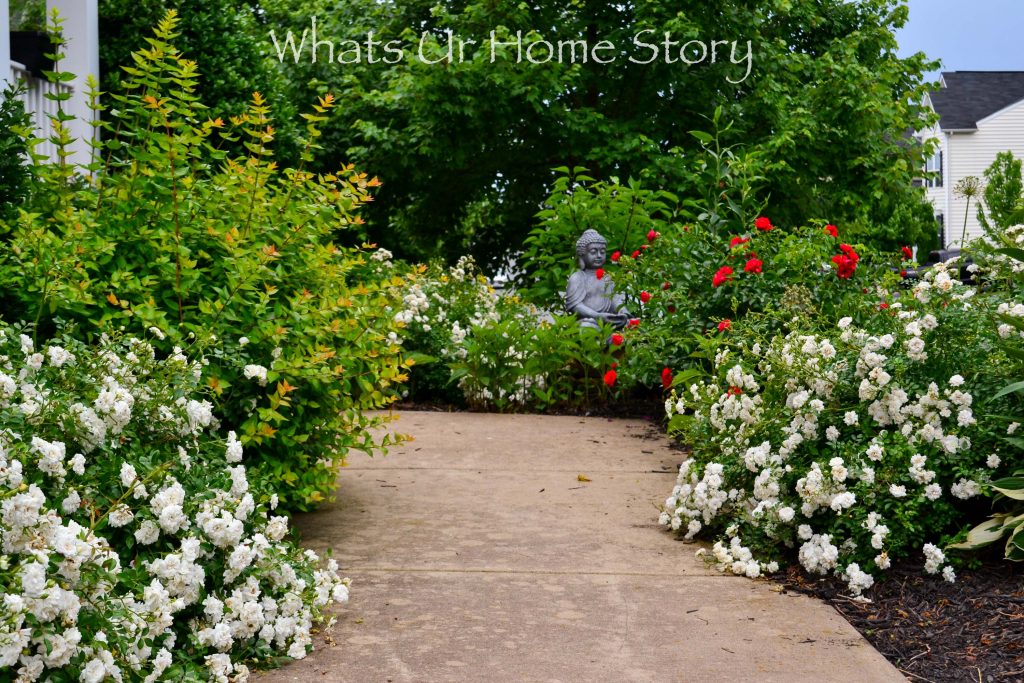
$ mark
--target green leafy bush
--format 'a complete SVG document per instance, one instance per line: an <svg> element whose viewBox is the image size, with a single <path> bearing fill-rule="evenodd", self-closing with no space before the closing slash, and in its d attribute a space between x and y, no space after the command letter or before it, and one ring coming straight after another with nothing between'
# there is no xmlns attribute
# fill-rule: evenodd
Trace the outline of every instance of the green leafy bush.
<svg viewBox="0 0 1024 683"><path fill-rule="evenodd" d="M985 171L985 187L982 194L984 201L979 203L977 211L978 220L985 231L990 237L996 237L1004 230L1024 222L1024 180L1022 180L1022 161L1015 158L1011 150L997 153L995 160Z"/></svg>
<svg viewBox="0 0 1024 683"><path fill-rule="evenodd" d="M302 550L288 536L287 518L273 514L278 498L247 474L248 458L234 431L221 432L203 383L203 363L178 353L162 358L149 341L136 338L108 339L87 346L66 336L36 345L25 328L0 325L0 591L0 667L21 680L246 680L249 662L265 663L284 656L303 658L311 645L310 630L331 603L348 599L348 582L339 578L334 561L322 566L315 552Z"/></svg>
<svg viewBox="0 0 1024 683"><path fill-rule="evenodd" d="M973 550L990 545L1005 538L1004 554L1007 559L1024 562L1024 468L992 482L994 511L989 519L970 530L963 541L951 547L962 550ZM975 266L975 276L979 273L990 286L1010 291L1019 301L1024 283L1024 226L1017 225L1001 232L993 232L999 240L993 244L983 244L979 254L983 267ZM1007 395L1020 395L1024 390L1023 369L1024 354L1019 346L1024 334L1024 305L1005 303L997 308L997 333L1003 341L1003 350L1014 364L1012 375L1015 381L999 390L993 397L997 399ZM1024 439L1017 432L1024 418L1018 411L1009 426L1003 440L1015 450L1018 462L1024 450ZM1001 163L1013 163L1012 155L993 164L993 169ZM1019 180L1020 161L1015 164Z"/></svg>
<svg viewBox="0 0 1024 683"><path fill-rule="evenodd" d="M279 169L270 152L275 131L269 109L257 92L246 112L227 121L212 117L197 99L198 68L174 47L176 16L170 12L126 71L125 95L113 95L104 142L96 143L89 184L79 183L62 155L55 164L35 159L37 179L16 221L5 226L11 232L10 248L0 255L0 275L14 304L4 312L5 318L35 321L38 333L51 329L57 318L78 323L88 337L104 330L153 328L163 350L198 342L209 348L207 379L223 418L258 455L253 471L280 491L283 506L306 510L322 502L335 485L337 469L350 449L370 450L390 443L391 435L376 443L370 430L388 419L365 412L389 405L406 369L389 309L398 305L405 280L375 271L360 243L362 221L356 214L378 182L346 165L333 174L313 174L300 167ZM309 162L322 124L335 102L327 95L307 115L303 160ZM249 152L247 157L229 157L219 146L235 139ZM53 139L63 148L68 137L59 114Z"/></svg>
<svg viewBox="0 0 1024 683"><path fill-rule="evenodd" d="M463 343L460 359L451 364L453 373L471 406L478 408L492 408L501 411L527 408L536 410L593 408L610 400L616 380L615 359L618 344L608 342L613 329L605 326L598 330L580 326L574 315L543 317L529 307L496 322L474 327Z"/></svg>
<svg viewBox="0 0 1024 683"><path fill-rule="evenodd" d="M10 221L17 213L17 206L25 197L29 183L30 169L25 163L27 156L25 137L29 135L30 122L19 96L21 89L16 85L9 85L0 96L0 220ZM5 239L4 230L0 226L0 242Z"/></svg>
<svg viewBox="0 0 1024 683"><path fill-rule="evenodd" d="M539 221L525 241L523 253L518 259L521 270L517 277L517 294L543 307L560 303L560 293L564 291L567 279L576 268L573 244L586 229L595 229L608 240L608 252L631 253L651 230L663 232L678 213L678 198L669 192L645 189L640 181L631 179L626 183L597 181L584 173L587 169L562 167L553 170L560 174L554 182L544 209L537 214Z"/></svg>
<svg viewBox="0 0 1024 683"><path fill-rule="evenodd" d="M439 264L416 268L421 274L410 286L395 317L402 326L401 339L415 365L410 374L410 397L417 401L445 401L480 409L510 410L590 407L611 397L603 376L611 367L619 347L606 344L613 330L581 330L573 316L550 314L512 294L498 292L479 271L473 259L467 256L448 269ZM402 268L390 261L390 253L379 251L373 258L390 273Z"/></svg>

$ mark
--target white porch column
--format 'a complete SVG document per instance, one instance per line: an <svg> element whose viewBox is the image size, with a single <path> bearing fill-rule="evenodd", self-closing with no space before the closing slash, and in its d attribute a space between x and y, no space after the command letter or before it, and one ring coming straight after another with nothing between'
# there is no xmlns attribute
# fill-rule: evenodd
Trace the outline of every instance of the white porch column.
<svg viewBox="0 0 1024 683"><path fill-rule="evenodd" d="M11 70L10 65L9 4L8 0L0 0L0 89L4 88L9 83Z"/></svg>
<svg viewBox="0 0 1024 683"><path fill-rule="evenodd" d="M68 84L73 88L71 99L65 103L65 111L76 119L68 122L70 136L75 139L71 147L74 153L70 160L75 164L87 164L91 157L91 150L87 143L94 136L94 130L90 123L94 117L88 106L86 79L91 75L99 79L98 28L97 0L46 0L47 16L54 7L64 20L63 31L67 44L64 50L66 56L58 69L75 73L76 78Z"/></svg>

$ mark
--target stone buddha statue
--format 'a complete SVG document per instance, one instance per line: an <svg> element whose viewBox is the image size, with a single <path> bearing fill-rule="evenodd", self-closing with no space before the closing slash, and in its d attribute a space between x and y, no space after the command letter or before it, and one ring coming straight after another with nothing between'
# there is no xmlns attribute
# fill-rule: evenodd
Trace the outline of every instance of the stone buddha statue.
<svg viewBox="0 0 1024 683"><path fill-rule="evenodd" d="M607 242L596 230L588 229L581 236L576 244L576 253L579 270L571 275L567 283L565 297L566 310L578 316L581 326L598 328L597 320L603 320L619 329L625 326L630 318L629 312L623 307L624 301L623 296L614 294L614 285L609 276L601 271L602 277L597 277L605 262Z"/></svg>

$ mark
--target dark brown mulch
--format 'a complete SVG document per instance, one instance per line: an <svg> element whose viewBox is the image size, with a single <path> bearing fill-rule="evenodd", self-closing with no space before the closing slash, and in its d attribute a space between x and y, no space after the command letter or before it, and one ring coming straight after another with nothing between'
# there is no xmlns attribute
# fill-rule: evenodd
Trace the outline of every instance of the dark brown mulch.
<svg viewBox="0 0 1024 683"><path fill-rule="evenodd" d="M1024 681L1024 566L990 556L976 569L960 569L956 583L951 584L935 576L922 574L922 563L902 563L886 572L888 578L864 594L871 603L851 601L845 583L835 578L814 579L793 568L775 578L787 588L811 595L829 603L865 636L867 640L912 681L951 682L969 681L994 682Z"/></svg>

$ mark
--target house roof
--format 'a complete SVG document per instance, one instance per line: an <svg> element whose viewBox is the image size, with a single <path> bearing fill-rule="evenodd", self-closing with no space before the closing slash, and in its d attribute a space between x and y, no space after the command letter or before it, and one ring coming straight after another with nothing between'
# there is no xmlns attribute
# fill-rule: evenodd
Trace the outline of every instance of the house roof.
<svg viewBox="0 0 1024 683"><path fill-rule="evenodd" d="M1024 71L953 71L942 73L943 87L930 94L931 105L940 117L941 130L976 130L978 121L1024 99Z"/></svg>

